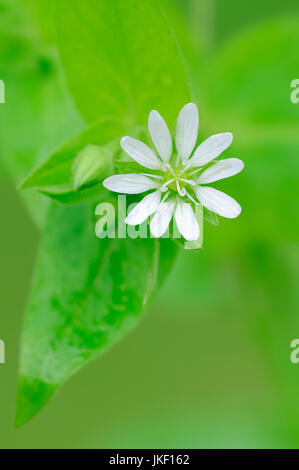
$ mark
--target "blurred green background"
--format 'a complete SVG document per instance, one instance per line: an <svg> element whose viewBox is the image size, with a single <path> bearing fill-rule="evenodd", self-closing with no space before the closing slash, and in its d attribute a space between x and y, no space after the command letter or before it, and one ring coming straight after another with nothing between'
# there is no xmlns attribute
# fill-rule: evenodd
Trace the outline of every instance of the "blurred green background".
<svg viewBox="0 0 299 470"><path fill-rule="evenodd" d="M41 196L17 192L16 186L35 164L83 125L71 102L52 42L53 36L50 20L51 2L42 0L0 0L0 78L6 82L6 103L0 105L0 130L1 296L0 337L6 344L6 365L0 364L0 448L224 448L299 447L299 366L290 362L290 341L299 336L299 222L298 218L299 144L299 106L290 102L290 82L299 76L299 4L294 0L241 3L234 0L162 0L184 51L201 114L200 132L205 137L214 132L233 131L236 140L227 154L244 160L246 167L241 175L218 185L241 202L243 213L237 220L222 220L218 228L205 223L204 250L199 253L181 252L175 268L146 317L135 331L105 355L68 381L51 402L34 420L18 430L13 429L20 332L39 240L39 232L24 202L35 206L42 222L46 200Z"/></svg>

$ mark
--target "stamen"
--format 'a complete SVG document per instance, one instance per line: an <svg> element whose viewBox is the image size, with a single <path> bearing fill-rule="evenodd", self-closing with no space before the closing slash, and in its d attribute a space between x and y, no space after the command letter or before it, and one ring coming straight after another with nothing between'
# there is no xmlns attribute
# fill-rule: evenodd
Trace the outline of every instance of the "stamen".
<svg viewBox="0 0 299 470"><path fill-rule="evenodd" d="M166 166L170 171L174 177L176 176L170 164L168 163L167 162Z"/></svg>
<svg viewBox="0 0 299 470"><path fill-rule="evenodd" d="M191 201L197 205L200 205L198 204L200 203L195 200L194 199L186 190L186 195Z"/></svg>
<svg viewBox="0 0 299 470"><path fill-rule="evenodd" d="M163 176L158 175L154 175L145 173L141 173L142 175L158 179L163 179Z"/></svg>
<svg viewBox="0 0 299 470"><path fill-rule="evenodd" d="M191 176L197 173L203 169L201 168L198 169L190 173L189 176Z"/></svg>
<svg viewBox="0 0 299 470"><path fill-rule="evenodd" d="M185 172L186 170L187 172L187 170L190 166L192 162L190 160L189 162L183 169L179 174L178 176L179 176Z"/></svg>
<svg viewBox="0 0 299 470"><path fill-rule="evenodd" d="M165 203L165 201L169 195L170 194L169 190L164 196L162 199L161 203L160 203L161 205L164 201Z"/></svg>
<svg viewBox="0 0 299 470"><path fill-rule="evenodd" d="M179 194L181 197L185 196L186 192L185 188L182 188L181 190L179 183L179 182L180 181L176 180L177 189Z"/></svg>
<svg viewBox="0 0 299 470"><path fill-rule="evenodd" d="M197 185L196 184L194 181L185 179L183 178L179 178L179 180L184 182L193 186Z"/></svg>

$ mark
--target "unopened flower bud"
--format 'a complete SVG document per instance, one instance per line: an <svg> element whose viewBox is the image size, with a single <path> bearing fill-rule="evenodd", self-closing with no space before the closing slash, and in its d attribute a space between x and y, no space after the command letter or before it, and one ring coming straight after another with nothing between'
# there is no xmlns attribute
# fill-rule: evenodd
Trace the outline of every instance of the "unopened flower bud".
<svg viewBox="0 0 299 470"><path fill-rule="evenodd" d="M107 147L94 145L87 145L80 151L74 161L72 170L73 174L73 184L75 190L83 189L91 186L101 181L111 173L112 167L111 152Z"/></svg>

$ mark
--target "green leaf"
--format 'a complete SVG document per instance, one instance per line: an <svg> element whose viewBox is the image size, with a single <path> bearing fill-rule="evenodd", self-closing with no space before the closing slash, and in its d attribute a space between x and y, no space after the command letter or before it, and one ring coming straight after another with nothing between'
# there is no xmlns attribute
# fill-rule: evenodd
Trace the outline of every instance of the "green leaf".
<svg viewBox="0 0 299 470"><path fill-rule="evenodd" d="M127 127L146 123L149 111L157 108L167 120L169 127L173 127L178 111L190 98L187 80L182 62L174 36L156 0L115 0L107 2L106 0L90 0L84 2L80 0L58 0L56 4L56 22L59 47L70 88L79 109L88 122L93 122L101 116L109 116L114 117L125 123Z"/></svg>
<svg viewBox="0 0 299 470"><path fill-rule="evenodd" d="M102 184L97 184L82 190L74 192L72 185L66 185L46 187L38 189L39 192L47 197L64 204L70 204L81 203L87 200L91 200L95 199L99 200L102 196L103 188Z"/></svg>
<svg viewBox="0 0 299 470"><path fill-rule="evenodd" d="M130 172L139 173L145 171L143 167L128 157L121 149L119 141L125 133L125 129L118 123L109 119L98 121L67 141L46 160L31 173L20 185L20 189L32 188L49 197L62 203L76 203L99 196L103 188L101 184L104 178L114 173L126 173ZM139 126L129 130L129 135L142 140L150 145L149 133L145 127ZM160 173L152 170L153 174Z"/></svg>
<svg viewBox="0 0 299 470"><path fill-rule="evenodd" d="M92 182L97 184L106 177L108 166L112 171L112 159L113 153L119 146L119 139L124 133L124 128L115 121L107 120L102 120L93 124L66 142L61 148L56 151L43 163L30 174L21 185L21 188L33 188L42 192L50 197L57 198L63 202L77 202L84 199L92 193L91 191L83 191L77 192L74 187L73 174L73 169L74 160L83 149L88 145L97 146L103 148L105 146L106 159L111 159L111 166L107 161L107 166L101 175L99 173L97 179ZM64 198L58 197L63 194ZM82 152L79 158L82 159ZM84 190L87 185L83 185Z"/></svg>
<svg viewBox="0 0 299 470"><path fill-rule="evenodd" d="M81 367L108 349L138 323L157 285L162 283L170 268L177 250L171 240L133 239L108 239L98 240L94 233L93 207L89 203L73 206L51 205L37 264L35 279L26 315L22 342L16 425L20 426L30 419L45 405L56 389Z"/></svg>

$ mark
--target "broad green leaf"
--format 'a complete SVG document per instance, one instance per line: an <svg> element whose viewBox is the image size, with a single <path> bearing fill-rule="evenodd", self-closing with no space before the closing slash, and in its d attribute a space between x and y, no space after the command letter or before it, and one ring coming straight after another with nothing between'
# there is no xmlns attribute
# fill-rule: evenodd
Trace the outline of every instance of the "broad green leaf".
<svg viewBox="0 0 299 470"><path fill-rule="evenodd" d="M30 173L20 186L21 189L32 188L51 198L64 203L77 203L93 197L98 197L102 188L101 182L106 177L113 173L141 172L145 169L131 159L120 149L120 139L126 132L123 126L113 120L103 119L91 125L67 141L46 160ZM139 126L128 131L130 136L141 139L150 145L148 131L143 127ZM81 161L80 178L91 178L90 171L96 171L92 179L85 184L81 181L80 187L76 189L78 174L78 165ZM92 157L92 165L86 167L88 156L84 150L95 147L100 152ZM106 162L102 167L103 161L104 155Z"/></svg>
<svg viewBox="0 0 299 470"><path fill-rule="evenodd" d="M175 39L165 18L156 0L115 0L107 2L106 0L65 0L56 2L56 23L60 53L65 67L70 88L79 109L87 121L92 122L102 116L114 117L125 123L127 127L146 123L150 109L157 109L167 120L171 128L179 110L190 98L187 80Z"/></svg>
<svg viewBox="0 0 299 470"><path fill-rule="evenodd" d="M16 425L20 426L36 414L45 404L60 385L82 366L105 351L135 326L139 321L156 287L161 284L169 270L174 259L176 248L171 240L133 239L97 239L94 233L93 208L88 204L72 206L51 205L36 267L35 279L26 315L22 340L20 373Z"/></svg>
<svg viewBox="0 0 299 470"><path fill-rule="evenodd" d="M36 26L40 35L45 42L51 44L55 43L55 36L54 11L54 0L27 0L28 6L32 13L36 21Z"/></svg>
<svg viewBox="0 0 299 470"><path fill-rule="evenodd" d="M125 130L117 122L109 120L101 120L79 133L63 144L61 148L57 150L44 162L29 175L22 184L20 188L33 188L38 190L51 197L67 202L77 202L89 196L92 192L88 190L77 192L75 186L73 173L74 169L73 165L75 160L85 147L89 145L104 147L107 160L111 159L111 164L107 161L107 167L110 167L112 172L112 161L113 152L119 148L119 141ZM108 175L106 170L93 183L98 183ZM59 196L64 195L64 200ZM84 185L83 189L87 188Z"/></svg>
<svg viewBox="0 0 299 470"><path fill-rule="evenodd" d="M44 195L53 200L58 201L65 204L74 204L83 202L87 200L91 200L95 199L97 200L102 197L102 193L103 189L102 184L100 183L79 191L74 191L72 185L66 185L46 187L38 189L39 192Z"/></svg>

